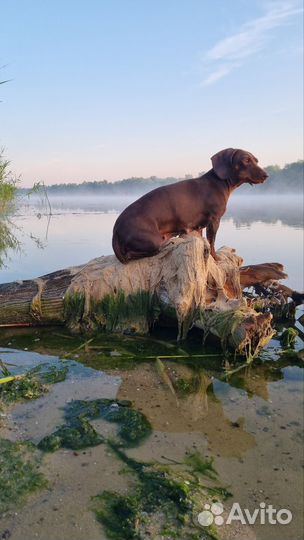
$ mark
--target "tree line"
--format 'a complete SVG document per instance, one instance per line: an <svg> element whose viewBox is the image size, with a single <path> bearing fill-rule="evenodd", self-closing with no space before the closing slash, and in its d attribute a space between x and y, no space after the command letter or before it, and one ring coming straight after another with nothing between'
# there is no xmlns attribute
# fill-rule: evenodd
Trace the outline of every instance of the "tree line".
<svg viewBox="0 0 304 540"><path fill-rule="evenodd" d="M136 194L142 194L161 186L171 184L183 180L192 178L192 175L186 175L183 178L173 177L160 178L155 176L151 176L147 178L141 177L133 177L111 182L106 180L98 181L84 181L81 183L68 183L54 184L47 187L48 193L54 195L65 193L73 195L80 195L85 193L92 194L97 194L107 196L124 196ZM282 168L276 165L269 166L265 168L269 175L268 180L256 190L251 190L251 186L247 185L242 187L242 191L256 194L267 193L298 193L303 191L303 159L299 161L287 164ZM26 188L19 191L27 192Z"/></svg>

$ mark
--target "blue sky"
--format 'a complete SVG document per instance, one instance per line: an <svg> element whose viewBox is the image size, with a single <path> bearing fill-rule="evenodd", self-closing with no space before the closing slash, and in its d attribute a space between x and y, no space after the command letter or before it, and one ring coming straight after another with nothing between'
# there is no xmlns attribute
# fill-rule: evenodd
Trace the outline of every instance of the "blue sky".
<svg viewBox="0 0 304 540"><path fill-rule="evenodd" d="M210 156L225 147L245 148L254 153L263 165L276 163L280 165L302 158L302 2L295 0L59 0L1 0L0 66L0 79L13 79L0 87L0 142L15 174L20 175L24 186L43 179L46 184L88 180L113 180L134 176L182 176L210 169Z"/></svg>

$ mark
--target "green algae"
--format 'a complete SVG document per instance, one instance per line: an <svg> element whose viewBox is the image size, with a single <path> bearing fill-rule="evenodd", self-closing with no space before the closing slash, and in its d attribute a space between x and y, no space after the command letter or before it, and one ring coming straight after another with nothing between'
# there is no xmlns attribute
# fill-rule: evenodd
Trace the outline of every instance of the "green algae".
<svg viewBox="0 0 304 540"><path fill-rule="evenodd" d="M91 311L92 313L92 320L108 332L126 332L144 334L148 333L150 328L154 321L158 318L159 312L156 296L148 291L139 291L135 293L127 295L122 290L114 294L105 295L101 301L93 303Z"/></svg>
<svg viewBox="0 0 304 540"><path fill-rule="evenodd" d="M151 424L141 412L131 408L131 402L123 400L101 399L89 401L76 400L69 403L66 409L65 416L68 423L73 424L79 418L85 418L92 419L101 418L109 422L113 422L118 424L118 429L117 434L125 446L129 446L136 445L148 436L152 430Z"/></svg>
<svg viewBox="0 0 304 540"><path fill-rule="evenodd" d="M165 531L170 531L170 538L181 538L185 540L197 538L215 538L215 532L208 528L204 530L198 526L196 517L203 507L205 502L210 501L208 493L209 488L203 486L192 468L193 463L189 464L189 471L173 471L171 467L153 463L146 463L140 462L126 455L124 451L115 443L108 441L108 445L117 456L135 476L136 482L125 496L116 492L105 491L92 499L92 508L97 518L104 526L107 536L116 540L128 540L144 538L148 535L156 538ZM215 487L213 495L214 499L216 489L221 490L223 494L228 495L227 489ZM216 472L212 466L212 471Z"/></svg>
<svg viewBox="0 0 304 540"><path fill-rule="evenodd" d="M181 378L177 379L174 384L175 388L180 395L183 396L189 395L195 393L197 393L200 387L200 379L199 377L196 373L194 376L189 379Z"/></svg>
<svg viewBox="0 0 304 540"><path fill-rule="evenodd" d="M0 438L0 515L7 511L13 506L22 502L29 494L47 486L47 482L43 475L38 471L39 459L35 451L34 446L27 443L20 442L16 443Z"/></svg>
<svg viewBox="0 0 304 540"><path fill-rule="evenodd" d="M69 328L73 330L79 330L83 326L90 329L101 329L107 332L123 332L127 331L134 333L146 334L153 323L158 318L160 311L156 296L148 291L139 291L132 294L126 295L124 291L120 290L115 293L106 295L98 302L91 299L89 309L86 309L86 300L85 293L78 293L66 294L64 300L64 319Z"/></svg>
<svg viewBox="0 0 304 540"><path fill-rule="evenodd" d="M125 407L118 407L116 411L114 412L110 410L103 416L104 419L111 422L115 422L119 424L118 432L117 433L126 446L132 446L137 444L140 442L150 434L152 430L150 423L147 419L141 412Z"/></svg>
<svg viewBox="0 0 304 540"><path fill-rule="evenodd" d="M62 447L74 449L75 450L91 446L95 446L105 442L105 438L98 434L94 427L90 424L89 420L101 418L109 422L113 422L118 424L117 434L120 440L121 444L128 447L136 445L149 435L152 430L151 424L142 413L131 408L130 402L107 399L98 399L93 401L76 400L66 405L65 413L66 425L61 427L52 434L43 438L38 445L41 450L48 451L54 451Z"/></svg>
<svg viewBox="0 0 304 540"><path fill-rule="evenodd" d="M47 384L55 384L61 382L65 380L69 370L69 367L66 365L54 365L43 363L32 369L30 373L37 376L42 383Z"/></svg>
<svg viewBox="0 0 304 540"><path fill-rule="evenodd" d="M80 418L75 426L63 426L50 435L45 437L39 442L38 447L41 450L51 452L55 451L62 447L77 450L98 445L104 442L104 438L98 434L86 418Z"/></svg>
<svg viewBox="0 0 304 540"><path fill-rule="evenodd" d="M4 403L17 402L15 401L37 399L47 392L47 389L43 383L36 376L29 372L28 374L18 377L12 381L0 387L0 401Z"/></svg>
<svg viewBox="0 0 304 540"><path fill-rule="evenodd" d="M26 373L18 376L12 381L0 386L0 400L4 403L10 403L22 400L28 400L37 399L48 392L47 384L54 384L65 380L68 372L68 366L56 366L45 363L37 366ZM7 374L12 374L8 371L7 369Z"/></svg>
<svg viewBox="0 0 304 540"><path fill-rule="evenodd" d="M67 325L71 328L77 327L81 321L84 313L85 301L85 295L82 293L74 293L73 295L67 294L64 297L64 319Z"/></svg>
<svg viewBox="0 0 304 540"><path fill-rule="evenodd" d="M298 330L292 327L289 327L283 331L279 338L281 344L283 348L294 348L296 340L299 334Z"/></svg>
<svg viewBox="0 0 304 540"><path fill-rule="evenodd" d="M225 500L233 496L233 495L228 489L224 487L212 486L204 486L205 490L213 497L215 497L220 499Z"/></svg>
<svg viewBox="0 0 304 540"><path fill-rule="evenodd" d="M283 360L283 366L281 367L286 367L290 365L296 365L303 368L304 366L304 349L297 351L293 349L289 348L284 350L280 352L280 359Z"/></svg>
<svg viewBox="0 0 304 540"><path fill-rule="evenodd" d="M147 521L152 521L157 531L165 530L170 531L170 538L197 539L214 537L210 530L200 528L192 524L197 522L197 515L211 498L219 498L228 494L226 488L203 486L201 477L208 477L208 466L197 471L201 464L210 461L202 458L187 464L188 470L177 471L159 464L142 463L130 458L124 453L122 446L129 447L143 440L151 431L151 426L144 416L131 408L131 403L126 401L101 399L89 401L79 400L67 404L64 411L66 424L60 427L55 433L43 439L39 445L40 450L54 451L62 447L78 449L103 443L125 464L135 479L130 492L126 497L119 493L103 492L93 500L97 518L105 527L108 537L127 540L129 538L143 538ZM100 418L117 424L117 442L107 440L97 433L89 421ZM198 360L194 358L183 358L181 361L194 366ZM142 345L147 348L149 341L143 340ZM211 468L216 473L211 462ZM117 359L113 356L112 361Z"/></svg>
<svg viewBox="0 0 304 540"><path fill-rule="evenodd" d="M115 492L104 491L101 495L96 496L94 499L94 509L97 520L102 523L109 538L113 538L117 540L121 540L140 539L139 532L136 529L136 523L140 516L140 506L138 496L123 496Z"/></svg>
<svg viewBox="0 0 304 540"><path fill-rule="evenodd" d="M171 360L194 367L201 367L218 371L222 369L223 356L219 351L216 355L211 346L202 348L201 336L194 333L187 343L183 343L183 350L176 344L176 333L174 329L168 342L168 332L160 332L156 335L148 336L108 334L99 332L92 335L93 339L88 345L84 346L86 339L81 335L73 335L65 329L54 327L47 328L42 327L33 329L14 329L13 336L11 329L1 330L0 343L3 347L11 346L17 349L26 349L44 354L50 354L70 359L75 358L84 365L93 369L110 371L115 370L128 370L136 368L142 362L154 363L156 357L168 357L168 351Z"/></svg>
<svg viewBox="0 0 304 540"><path fill-rule="evenodd" d="M203 459L199 452L197 451L185 457L185 463L192 468L193 471L200 473L204 476L206 476L212 479L216 479L218 475L213 465L214 461L212 458L207 458Z"/></svg>

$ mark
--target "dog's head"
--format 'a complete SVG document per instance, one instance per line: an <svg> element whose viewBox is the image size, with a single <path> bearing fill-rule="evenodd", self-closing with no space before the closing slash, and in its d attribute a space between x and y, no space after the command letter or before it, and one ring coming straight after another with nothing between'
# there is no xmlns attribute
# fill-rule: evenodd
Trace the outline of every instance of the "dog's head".
<svg viewBox="0 0 304 540"><path fill-rule="evenodd" d="M219 178L223 180L225 179L230 181L233 186L237 186L244 183L257 184L263 183L267 179L268 175L265 170L258 166L258 162L257 158L247 151L239 149L228 148L217 153L211 159L214 171Z"/></svg>

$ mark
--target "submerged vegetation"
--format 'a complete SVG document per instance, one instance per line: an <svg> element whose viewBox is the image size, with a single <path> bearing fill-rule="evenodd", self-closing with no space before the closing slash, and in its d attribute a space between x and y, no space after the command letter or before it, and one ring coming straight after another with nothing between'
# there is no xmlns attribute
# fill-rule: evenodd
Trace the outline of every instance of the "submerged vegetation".
<svg viewBox="0 0 304 540"><path fill-rule="evenodd" d="M53 452L63 447L77 450L103 444L124 464L124 471L132 474L132 481L127 496L116 492L105 491L92 498L92 509L105 528L108 537L122 540L146 538L149 533L177 538L191 539L215 537L215 530L208 528L203 532L195 518L206 501L217 501L230 496L229 492L218 484L217 474L211 459L205 459L197 452L187 455L183 463L172 465L153 463L145 463L128 456L124 449L139 444L151 433L152 427L146 417L139 411L133 409L129 401L109 399L96 399L91 401L75 400L66 404L64 414L66 424L60 427L52 434L43 438L37 446L41 452ZM45 480L37 469L38 458L33 445L14 444L9 441L0 440L1 466L6 469L4 475L1 468L0 506L4 511L33 491L46 485ZM68 366L64 365L55 366L44 363L29 371L27 382L54 383L64 380ZM91 421L100 419L117 424L116 438L107 438L96 430ZM3 386L11 389L7 401L27 397L24 392L17 392L14 381ZM34 457L32 462L28 457L28 453ZM30 398L39 397L32 392ZM5 479L10 475L10 483ZM3 369L7 375L6 369L4 365Z"/></svg>
<svg viewBox="0 0 304 540"><path fill-rule="evenodd" d="M97 433L94 427L90 424L89 420L101 418L109 422L113 422L118 424L118 428L117 435L124 446L132 446L137 444L149 435L152 429L150 423L142 413L131 408L131 403L129 402L107 399L97 399L90 401L85 401L77 400L67 404L65 412L66 425L62 426L52 434L47 436L40 441L38 447L45 451L55 451L61 447L70 448L76 450L91 446L95 446L105 442L104 437Z"/></svg>
<svg viewBox="0 0 304 540"><path fill-rule="evenodd" d="M48 391L47 384L52 384L63 381L66 377L68 370L68 366L59 366L59 367L47 364L41 364L24 374L13 376L12 375L3 362L0 362L0 375L2 371L3 377L13 380L4 381L0 378L4 384L0 384L0 403L9 403L21 400L28 400L37 399Z"/></svg>
<svg viewBox="0 0 304 540"><path fill-rule="evenodd" d="M119 540L156 538L192 540L216 538L217 532L214 526L201 528L196 518L206 503L220 502L232 495L226 487L222 486L212 458L204 456L191 448L179 462L161 456L167 462L143 462L130 456L127 449L141 443L152 431L152 426L143 413L133 408L129 401L110 399L77 400L66 403L64 410L64 424L53 433L43 438L37 446L41 453L31 445L19 445L0 439L0 477L6 480L0 486L0 507L5 511L24 499L30 493L47 485L37 466L44 453L66 448L77 450L102 444L122 465L122 472L129 475L128 492L104 490L91 498L91 508L102 525L108 538ZM209 354L195 355L195 344L185 343L182 349L175 343L164 342L159 339L124 336L97 336L85 342L82 336L73 337L63 330L54 329L54 335L45 329L23 331L19 337L11 337L9 330L2 337L2 345L12 345L19 348L40 349L45 354L48 347L54 355L54 351L67 359L55 364L43 363L26 373L46 389L47 385L62 381L67 375L70 364L69 358L77 357L83 363L99 369L110 369L112 373L117 367L128 368L136 367L140 361L150 362L157 372L159 363L166 368L167 380L163 376L159 379L168 386L169 378L179 400L184 400L193 395L206 392L206 385L202 383L203 373L215 373L223 369L222 356ZM266 357L230 378L228 384L254 393L255 387L251 384L257 379L257 396L261 387L261 374L265 380L278 380L281 376L281 368L290 365L290 360L267 361ZM112 423L115 428L115 434L107 435L98 424L99 419ZM11 388L13 399L29 399L22 393L17 393L13 381L3 385L3 390ZM3 376L10 376L9 363L1 363ZM13 466L11 482L7 482L7 475ZM292 344L293 333L288 332L289 339L288 344ZM8 397L5 402L13 401Z"/></svg>
<svg viewBox="0 0 304 540"><path fill-rule="evenodd" d="M93 508L97 518L103 525L109 538L117 540L124 540L139 539L149 537L155 538L160 536L172 538L194 539L211 538L216 537L216 531L211 527L207 527L204 532L198 525L197 516L206 501L214 501L226 498L231 495L226 489L217 486L211 487L204 485L204 476L209 478L210 466L210 461L204 462L203 458L197 453L196 459L201 465L200 470L192 466L191 460L186 461L188 467L184 469L157 463L143 463L129 457L114 443L108 442L110 447L135 478L136 482L126 495L122 495L116 492L105 491L93 498ZM214 492L211 498L209 489ZM212 468L215 477L217 472Z"/></svg>
<svg viewBox="0 0 304 540"><path fill-rule="evenodd" d="M104 442L104 438L100 436L86 418L80 418L72 425L62 426L52 434L43 438L38 445L39 449L44 451L51 452L55 451L62 447L77 450L98 445Z"/></svg>
<svg viewBox="0 0 304 540"><path fill-rule="evenodd" d="M20 400L28 400L37 399L47 392L47 388L43 384L37 377L30 373L23 376L16 376L13 380L1 385L0 390L0 404L1 401L6 403L19 401Z"/></svg>
<svg viewBox="0 0 304 540"><path fill-rule="evenodd" d="M212 479L216 479L217 475L217 471L215 469L213 465L214 460L212 458L203 460L199 452L197 451L185 457L185 463L192 468L192 470L208 477Z"/></svg>
<svg viewBox="0 0 304 540"><path fill-rule="evenodd" d="M39 462L39 458L35 449L34 445L26 443L14 442L0 438L0 516L5 512L13 505L14 507L24 500L26 496L33 492L46 486L47 482L43 475L38 471Z"/></svg>
<svg viewBox="0 0 304 540"><path fill-rule="evenodd" d="M294 348L299 332L296 328L290 327L286 329L285 329L280 336L280 342L283 348L285 349Z"/></svg>
<svg viewBox="0 0 304 540"><path fill-rule="evenodd" d="M0 515L24 501L28 495L42 488L47 486L47 482L43 475L39 470L41 456L34 444L26 442L13 442L0 437ZM6 404L22 400L30 400L37 399L43 395L49 390L46 384L54 384L64 380L68 371L68 367L62 365L56 366L45 363L41 364L24 374L15 376L11 374L6 364L1 359L0 364L0 373L5 377L0 377L0 407Z"/></svg>

